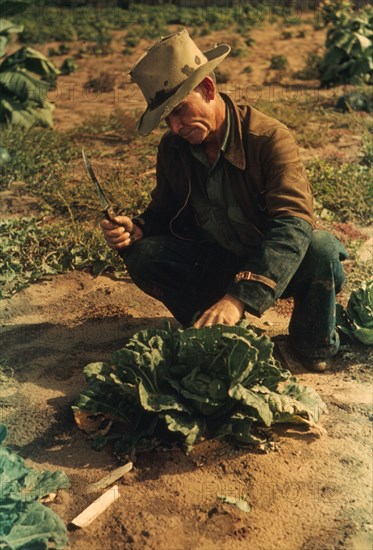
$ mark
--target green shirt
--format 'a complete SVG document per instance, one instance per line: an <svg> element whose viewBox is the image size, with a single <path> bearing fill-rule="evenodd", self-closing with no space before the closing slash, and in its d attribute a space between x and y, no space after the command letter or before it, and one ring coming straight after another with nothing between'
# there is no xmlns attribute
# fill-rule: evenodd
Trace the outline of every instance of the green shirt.
<svg viewBox="0 0 373 550"><path fill-rule="evenodd" d="M227 104L227 129L215 163L211 166L208 160L203 145L189 145L190 153L196 160L193 164L193 176L191 195L191 201L206 240L214 241L237 255L247 254L249 245L246 218L233 193L229 179L224 167L224 155L228 145L231 127L231 114Z"/></svg>

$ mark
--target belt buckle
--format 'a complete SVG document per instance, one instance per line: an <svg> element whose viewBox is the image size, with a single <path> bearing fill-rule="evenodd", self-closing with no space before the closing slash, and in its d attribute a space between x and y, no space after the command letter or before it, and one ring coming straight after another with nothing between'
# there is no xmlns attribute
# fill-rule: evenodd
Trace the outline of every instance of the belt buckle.
<svg viewBox="0 0 373 550"><path fill-rule="evenodd" d="M245 272L239 272L235 277L235 281L236 283L242 280L250 280L252 275L252 272L248 271L243 271Z"/></svg>

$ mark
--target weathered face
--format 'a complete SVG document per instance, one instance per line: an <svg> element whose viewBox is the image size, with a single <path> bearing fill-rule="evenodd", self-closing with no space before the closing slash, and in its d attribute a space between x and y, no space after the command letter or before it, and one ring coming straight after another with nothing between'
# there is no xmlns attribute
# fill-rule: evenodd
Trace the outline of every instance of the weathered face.
<svg viewBox="0 0 373 550"><path fill-rule="evenodd" d="M210 133L216 130L215 102L207 99L205 94L203 88L199 87L194 90L179 104L175 107L171 113L167 116L165 120L170 129L173 133L178 135L192 144L199 144L206 140Z"/></svg>

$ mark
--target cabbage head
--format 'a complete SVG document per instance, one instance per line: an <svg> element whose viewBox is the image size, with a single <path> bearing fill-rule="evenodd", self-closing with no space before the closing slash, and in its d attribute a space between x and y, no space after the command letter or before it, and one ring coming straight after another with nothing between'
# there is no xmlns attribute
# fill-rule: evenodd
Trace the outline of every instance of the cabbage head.
<svg viewBox="0 0 373 550"><path fill-rule="evenodd" d="M297 383L289 371L284 370L272 354L273 344L270 339L243 324L232 327L223 325L172 331L168 324L165 329L148 329L136 333L123 348L114 353L109 364L95 363L86 366L84 370L88 385L79 396L73 410L78 426L95 437L94 445L96 450L112 440L115 450L118 454L148 449L160 443L180 442L188 453L195 443L204 438L227 439L241 443L261 444L254 426L267 427L280 422L302 423L308 425L316 424L324 408L322 400L315 391Z"/></svg>
<svg viewBox="0 0 373 550"><path fill-rule="evenodd" d="M373 280L363 283L359 289L352 291L345 311L339 303L337 307L337 324L339 329L353 340L356 340L366 345L373 345Z"/></svg>

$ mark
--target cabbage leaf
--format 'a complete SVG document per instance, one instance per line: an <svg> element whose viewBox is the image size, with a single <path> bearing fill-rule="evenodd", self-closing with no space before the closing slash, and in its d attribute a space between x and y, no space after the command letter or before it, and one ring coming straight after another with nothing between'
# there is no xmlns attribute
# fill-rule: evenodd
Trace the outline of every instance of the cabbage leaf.
<svg viewBox="0 0 373 550"><path fill-rule="evenodd" d="M18 455L5 446L1 446L5 439L7 431L5 425L0 425L0 469L1 483L0 506L0 549L24 550L62 549L69 545L66 534L66 528L60 517L38 500L44 497L60 488L66 488L70 485L66 474L60 471L51 472L47 471L38 472L26 466L24 460Z"/></svg>

